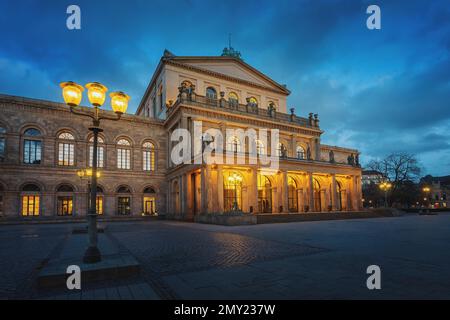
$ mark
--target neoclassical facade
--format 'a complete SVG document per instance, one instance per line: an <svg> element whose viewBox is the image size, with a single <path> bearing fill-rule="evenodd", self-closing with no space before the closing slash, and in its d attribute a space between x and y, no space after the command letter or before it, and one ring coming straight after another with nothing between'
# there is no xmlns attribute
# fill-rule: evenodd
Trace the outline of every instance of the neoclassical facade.
<svg viewBox="0 0 450 320"><path fill-rule="evenodd" d="M200 214L224 214L228 213L259 214L354 211L361 209L361 173L358 150L321 144L321 130L318 116L311 113L305 118L296 115L294 107L287 112L287 99L290 91L232 54L214 57L181 57L165 51L134 115L124 115L121 121L103 121L98 163L101 172L97 201L97 213L112 216L154 214L190 220ZM4 95L0 95L0 215L13 217L68 216L85 215L88 204L88 181L77 176L77 170L88 168L92 163L92 143L88 129L90 122L71 113L65 104ZM208 133L212 130L223 134L223 151L214 150L213 155L224 152L242 160L238 163L207 163L202 151L220 143ZM178 143L173 137L177 129L185 129L189 134L188 162L178 163L171 156ZM244 132L266 130L279 132L278 144L273 138L251 140L249 136L227 135L230 129ZM269 155L277 159L277 169L268 168L260 162L260 157ZM201 123L201 133L195 131L196 123Z"/></svg>

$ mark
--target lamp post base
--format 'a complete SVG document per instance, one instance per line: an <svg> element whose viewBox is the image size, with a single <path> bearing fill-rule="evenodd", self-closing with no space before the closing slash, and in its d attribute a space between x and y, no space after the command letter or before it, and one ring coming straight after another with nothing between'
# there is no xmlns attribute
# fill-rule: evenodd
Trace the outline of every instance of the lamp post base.
<svg viewBox="0 0 450 320"><path fill-rule="evenodd" d="M93 246L89 246L86 251L83 258L83 262L86 263L96 263L101 261L101 254L98 248Z"/></svg>

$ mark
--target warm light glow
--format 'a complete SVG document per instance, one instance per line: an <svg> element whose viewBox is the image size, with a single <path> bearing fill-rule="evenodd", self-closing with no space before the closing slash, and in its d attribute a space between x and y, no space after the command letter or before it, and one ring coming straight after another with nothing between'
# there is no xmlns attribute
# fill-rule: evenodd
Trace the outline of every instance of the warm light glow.
<svg viewBox="0 0 450 320"><path fill-rule="evenodd" d="M389 182L383 182L379 185L380 189L381 189L385 191L389 190L392 186L393 185Z"/></svg>
<svg viewBox="0 0 450 320"><path fill-rule="evenodd" d="M94 82L86 84L86 88L88 89L88 98L92 105L99 107L104 103L106 97L106 93L108 90L105 86L97 82Z"/></svg>
<svg viewBox="0 0 450 320"><path fill-rule="evenodd" d="M62 82L60 85L65 103L71 106L77 106L80 104L82 97L82 91L83 93L84 89L82 86L70 81L67 82Z"/></svg>
<svg viewBox="0 0 450 320"><path fill-rule="evenodd" d="M430 192L430 188L428 187L424 187L423 190L425 192Z"/></svg>
<svg viewBox="0 0 450 320"><path fill-rule="evenodd" d="M86 177L92 177L92 169L82 169L77 171L77 175L81 178ZM102 172L98 171L96 173L97 178L99 178L101 177L101 173Z"/></svg>
<svg viewBox="0 0 450 320"><path fill-rule="evenodd" d="M113 111L118 114L122 114L126 112L128 106L128 102L130 98L128 95L122 92L112 92L111 94L110 92L111 102L111 106Z"/></svg>

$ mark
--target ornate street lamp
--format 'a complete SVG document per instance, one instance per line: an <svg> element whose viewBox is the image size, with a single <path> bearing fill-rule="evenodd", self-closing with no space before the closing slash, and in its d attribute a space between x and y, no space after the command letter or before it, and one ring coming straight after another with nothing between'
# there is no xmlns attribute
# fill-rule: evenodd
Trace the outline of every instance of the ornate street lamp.
<svg viewBox="0 0 450 320"><path fill-rule="evenodd" d="M70 111L74 114L91 118L93 121L93 126L88 129L93 132L93 148L92 165L91 173L87 171L83 172L77 172L78 176L91 176L90 191L90 199L89 210L87 215L88 223L89 245L83 257L83 262L88 263L95 263L101 261L101 255L98 246L96 201L97 193L97 180L98 176L97 167L97 162L98 152L97 148L98 142L98 134L104 130L100 128L100 119L116 121L120 119L122 114L126 112L130 97L122 92L114 92L110 94L111 100L111 106L117 117L100 115L99 109L105 101L108 89L103 85L97 82L88 83L86 87L88 90L88 98L90 102L94 107L93 111L87 110L80 110L78 107L82 98L83 87L71 81L60 83L65 103L70 106Z"/></svg>
<svg viewBox="0 0 450 320"><path fill-rule="evenodd" d="M380 186L380 189L384 191L385 195L385 207L388 207L387 198L387 192L391 189L392 185L390 182L386 181L385 181L381 183L380 182L379 188Z"/></svg>
<svg viewBox="0 0 450 320"><path fill-rule="evenodd" d="M235 193L234 191L235 198L234 196L234 201L232 209L233 212L239 211L239 208L237 198L237 186L241 184L242 180L242 176L236 173L234 173L228 177L228 181L233 185L234 185Z"/></svg>

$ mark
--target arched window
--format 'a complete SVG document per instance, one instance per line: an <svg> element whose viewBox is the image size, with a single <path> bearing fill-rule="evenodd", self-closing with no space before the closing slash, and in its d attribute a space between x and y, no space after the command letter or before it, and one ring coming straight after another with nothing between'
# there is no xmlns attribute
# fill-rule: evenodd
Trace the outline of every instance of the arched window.
<svg viewBox="0 0 450 320"><path fill-rule="evenodd" d="M206 96L208 99L215 100L217 99L217 94L216 90L212 87L208 87L206 90Z"/></svg>
<svg viewBox="0 0 450 320"><path fill-rule="evenodd" d="M253 107L257 107L258 105L258 100L254 97L253 96L249 98L248 101L249 105Z"/></svg>
<svg viewBox="0 0 450 320"><path fill-rule="evenodd" d="M41 153L42 143L41 132L37 129L33 128L29 128L24 132L23 149L23 162L26 164L41 164Z"/></svg>
<svg viewBox="0 0 450 320"><path fill-rule="evenodd" d="M237 153L242 151L242 146L241 142L237 136L233 136L229 138L227 142L227 150L234 153Z"/></svg>
<svg viewBox="0 0 450 320"><path fill-rule="evenodd" d="M305 157L305 151L303 147L301 146L297 146L296 149L296 153L297 159L304 159Z"/></svg>
<svg viewBox="0 0 450 320"><path fill-rule="evenodd" d="M260 213L271 213L272 211L272 195L271 184L270 180L267 176L258 174L257 189L258 187L258 208Z"/></svg>
<svg viewBox="0 0 450 320"><path fill-rule="evenodd" d="M298 212L298 199L297 184L295 180L291 177L289 175L288 180L288 206L289 212Z"/></svg>
<svg viewBox="0 0 450 320"><path fill-rule="evenodd" d="M22 201L21 202L22 208L21 212L22 216L39 216L40 212L40 189L38 185L32 184L27 184L22 187L21 197Z"/></svg>
<svg viewBox="0 0 450 320"><path fill-rule="evenodd" d="M6 133L6 129L2 126L0 124L0 162L2 162L4 160L5 156L5 147Z"/></svg>
<svg viewBox="0 0 450 320"><path fill-rule="evenodd" d="M104 166L104 152L105 148L104 145L104 140L103 138L99 136L98 138L97 151L97 167L99 168L103 168ZM94 139L92 135L89 139L89 144L90 142L89 149L89 157L88 166L92 168L93 160L93 149L94 151L93 145Z"/></svg>
<svg viewBox="0 0 450 320"><path fill-rule="evenodd" d="M117 202L118 205L117 210L118 215L130 215L131 213L131 196L129 195L131 192L130 188L127 186L121 186L117 189L117 193L119 194Z"/></svg>
<svg viewBox="0 0 450 320"><path fill-rule="evenodd" d="M266 153L265 147L262 141L261 140L257 140L255 141L256 143L256 149L257 155L265 155Z"/></svg>
<svg viewBox="0 0 450 320"><path fill-rule="evenodd" d="M67 132L63 132L58 135L58 165L63 166L73 166L74 164L74 153L75 147L74 142L75 138L74 137L71 133Z"/></svg>
<svg viewBox="0 0 450 320"><path fill-rule="evenodd" d="M57 215L60 216L72 216L73 214L73 194L74 190L72 186L67 184L63 184L58 187L57 192Z"/></svg>
<svg viewBox="0 0 450 320"><path fill-rule="evenodd" d="M104 193L103 189L101 186L97 186L97 190L96 205L96 211L98 215L103 215L104 211L104 203L103 199L104 197L103 193ZM88 194L89 202L90 204L90 198Z"/></svg>
<svg viewBox="0 0 450 320"><path fill-rule="evenodd" d="M242 210L242 190L243 176L238 172L229 172L228 174L224 175L223 179L224 183L224 210L225 212Z"/></svg>
<svg viewBox="0 0 450 320"><path fill-rule="evenodd" d="M125 139L119 139L117 143L117 168L120 169L127 169L125 170L131 169L131 144L129 140Z"/></svg>
<svg viewBox="0 0 450 320"><path fill-rule="evenodd" d="M156 194L155 190L151 187L148 187L144 189L143 204L143 211L144 215L152 215L156 214Z"/></svg>
<svg viewBox="0 0 450 320"><path fill-rule="evenodd" d="M228 102L230 106L237 107L239 103L239 98L237 94L233 92L230 92L228 95Z"/></svg>
<svg viewBox="0 0 450 320"><path fill-rule="evenodd" d="M153 143L147 141L143 143L142 147L143 151L143 170L146 171L154 171L155 169L155 148Z"/></svg>

